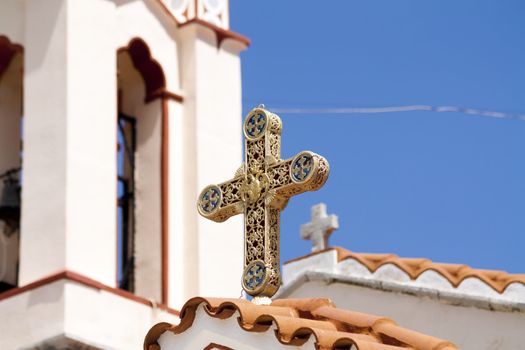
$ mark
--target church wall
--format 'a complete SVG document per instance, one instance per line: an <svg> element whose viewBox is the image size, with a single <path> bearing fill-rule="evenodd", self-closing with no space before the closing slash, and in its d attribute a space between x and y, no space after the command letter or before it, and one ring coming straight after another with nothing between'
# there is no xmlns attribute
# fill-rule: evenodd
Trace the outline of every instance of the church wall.
<svg viewBox="0 0 525 350"><path fill-rule="evenodd" d="M336 304L338 308L349 309L366 313L384 316L394 319L399 325L416 331L450 340L463 349L484 349L488 350L509 349L522 349L525 342L525 315L521 312L511 312L493 311L471 307L455 306L438 301L406 294L376 290L348 284L334 283L328 285L323 283L315 282L306 282L287 296L289 298L300 298L323 297L329 298Z"/></svg>
<svg viewBox="0 0 525 350"><path fill-rule="evenodd" d="M217 183L231 179L242 162L241 153L241 123L242 119L241 104L240 60L238 55L242 47L228 47L225 41L218 50L215 35L211 30L192 24L181 28L182 42L183 89L185 95L184 110L185 126L187 141L185 150L186 180L185 196L195 202L198 195L205 186L211 183ZM193 286L188 286L186 298L196 294L234 297L240 294L239 281L243 267L242 258L243 251L242 244L243 236L242 217L238 216L220 224L198 217L194 204L186 208L187 228L185 233L188 237L185 248L188 256L184 263L188 264L187 276L194 275Z"/></svg>
<svg viewBox="0 0 525 350"><path fill-rule="evenodd" d="M115 5L105 0L69 0L68 59L68 91L69 97L68 114L69 144L68 165L68 231L68 264L71 268L110 286L115 286L116 256L116 240L108 237L115 237L116 227L115 209L116 137L115 112L117 108L116 102L116 53L113 40L108 34L115 30ZM96 251L97 258L94 262L92 253Z"/></svg>
<svg viewBox="0 0 525 350"><path fill-rule="evenodd" d="M66 121L67 111L67 74L64 68L68 65L65 53L66 43L66 4L60 0L50 0L45 3L36 1L26 1L25 28L26 35L25 46L24 103L24 189L22 193L21 252L19 283L23 285L62 269L66 266L66 193L67 125ZM43 94L52 89L53 94Z"/></svg>
<svg viewBox="0 0 525 350"><path fill-rule="evenodd" d="M80 344L95 346L101 349L139 349L144 340L144 336L153 325L159 322L178 323L178 316L154 306L144 304L145 299L141 301L134 300L127 293L123 296L96 285L88 285L67 279L61 279L37 287L0 301L0 315L6 315L10 317L0 317L0 349L84 349Z"/></svg>
<svg viewBox="0 0 525 350"><path fill-rule="evenodd" d="M128 54L123 52L119 56L118 60L119 80L119 87L122 100L121 102L120 111L136 120L137 142L135 157L135 285L135 294L159 301L161 300L161 291L162 283L161 279L162 269L161 243L162 230L161 181L162 181L161 164L162 106L162 100L157 99L145 104L145 87L143 79L134 67Z"/></svg>
<svg viewBox="0 0 525 350"><path fill-rule="evenodd" d="M184 180L184 172L180 170L186 170L187 166L184 161L185 143L185 135L187 132L184 128L184 124L183 105L175 101L169 100L167 103L167 108L169 119L168 125L169 135L169 167L168 171L169 181L168 195L169 211L169 217L168 224L169 228L168 247L169 252L168 257L168 301L170 306L179 307L185 302L184 296L187 295L183 289L186 284L185 279L185 267L188 262L184 260L185 254L185 248L188 236L187 223L184 214L187 207L193 208L191 198L186 197L185 189L188 185Z"/></svg>
<svg viewBox="0 0 525 350"><path fill-rule="evenodd" d="M161 215L162 211L161 204L161 163L160 153L161 147L162 101L158 99L148 104L139 106L136 111L137 123L137 137L138 141L136 182L138 187L136 207L137 218L136 237L136 293L157 300L161 300L161 272L162 268L161 243Z"/></svg>
<svg viewBox="0 0 525 350"><path fill-rule="evenodd" d="M166 89L172 92L178 92L180 89L180 83L178 59L178 51L176 33L176 25L173 20L168 20L155 0L133 0L129 1L118 1L116 24L117 28L117 47L125 47L134 38L140 38L146 42L151 51L152 57L159 62L163 69L166 80Z"/></svg>
<svg viewBox="0 0 525 350"><path fill-rule="evenodd" d="M16 0L2 0L1 7L0 35L4 35L8 37L12 42L16 42L23 45L25 41L24 32L25 15L24 10L24 1Z"/></svg>
<svg viewBox="0 0 525 350"><path fill-rule="evenodd" d="M167 175L168 191L167 197L168 209L167 227L168 255L167 267L168 299L171 306L181 306L184 300L173 305L176 295L184 294L180 291L187 285L186 280L187 276L181 270L184 265L183 253L185 225L182 207L193 206L194 200L183 196L185 185L181 179L186 169L182 157L185 147L183 140L183 110L180 102L171 100L164 102L159 99L143 108L154 108L161 113L162 103L166 103L167 118L169 130L169 145L168 156L169 168L163 176ZM141 38L149 47L152 58L161 65L166 81L166 89L171 92L179 93L181 89L179 71L182 67L179 61L179 46L176 26L172 19L168 19L166 15L155 1L138 1L120 2L118 8L118 35L117 39L119 48L125 46L134 38ZM152 164L152 157L149 162L138 166L147 166L151 182L141 181L146 187L139 194L137 206L138 210L137 245L138 250L136 294L148 296L160 301L162 268L161 263L161 219L160 194L161 164ZM160 161L160 129L162 120L160 116L155 121L155 137L149 141L150 146L159 145L156 161ZM139 159L143 159L140 148L138 152ZM141 254L149 254L146 258L141 258ZM141 212L140 207L148 210ZM141 180L139 172L138 185ZM144 96L140 97L143 102Z"/></svg>
<svg viewBox="0 0 525 350"><path fill-rule="evenodd" d="M189 205L192 196L195 204L197 199L197 169L196 112L196 106L195 77L197 66L194 59L196 42L194 33L186 33L186 28L181 31L180 65L185 68L180 72L185 99L183 107L182 129L183 135L182 161L184 165L183 180L184 185L179 193L183 195L184 201L182 206L183 212L183 230L181 239L183 245L176 251L182 254L173 254L174 262L180 275L176 273L172 274L179 285L180 293L173 298L171 302L181 308L185 301L191 297L199 294L199 263L201 253L198 248L198 233L196 205ZM173 234L169 237L173 239Z"/></svg>
<svg viewBox="0 0 525 350"><path fill-rule="evenodd" d="M116 166L114 149L116 142L116 50L138 37L145 41L164 71L168 91L184 93L185 103L169 100L166 104L169 116L170 148L169 225L170 265L170 291L178 306L191 295L202 294L236 296L239 292L237 287L242 267L242 217L233 218L225 225L209 223L197 217L194 204L201 188L208 183L230 179L241 164L241 89L239 52L244 48L226 40L218 50L215 32L195 24L180 30L155 1L53 0L47 2L6 0L2 5L0 29L14 41L26 45L25 90L24 94L26 121L25 180L22 227L20 281L22 285L64 269L75 271L111 286L115 286L116 266ZM137 204L150 207L151 217L141 217L142 226L137 230L149 231L150 236L142 235L143 249L157 254L160 236L151 232L160 232L160 202L151 198L160 198L160 165L156 159L141 156L139 151L139 158L145 161L144 165L158 174L143 192L143 201ZM138 260L145 277L137 288L155 299L160 299L157 284L161 262L159 253L153 266ZM159 118L150 124L155 130L153 138L144 137L146 149L157 148L160 141ZM162 113L161 99L143 107ZM232 268L238 271L225 277L222 271ZM183 55L179 50L184 44L187 49ZM190 27L192 35L181 34ZM185 80L180 76L179 70L184 72ZM214 134L210 128L222 131ZM239 253L224 254L225 250Z"/></svg>
<svg viewBox="0 0 525 350"><path fill-rule="evenodd" d="M74 283L67 283L64 290L65 300L65 311L64 318L65 322L64 333L73 338L103 349L139 349L143 343L144 338L151 326L159 322L165 322L178 323L178 317L165 311L130 300L105 291L87 287Z"/></svg>
<svg viewBox="0 0 525 350"><path fill-rule="evenodd" d="M214 32L198 24L179 29L154 0L27 0L5 0L1 6L0 34L24 46L24 181L20 268L20 285L25 286L65 270L76 272L108 287L116 287L117 237L116 179L117 111L117 51L135 38L143 39L164 71L167 91L184 95L184 102L159 98L145 105L143 95L137 96L137 103L129 113L139 119L139 167L150 171L147 180L139 169L136 181L144 185L139 194L138 206L149 210L139 211L137 275L137 294L161 302L162 255L161 160L162 122L168 120L169 134L169 220L169 306L178 307L192 295L239 296L239 282L242 266L242 217L237 217L222 225L206 223L198 217L195 205L200 188L209 183L230 179L241 164L241 86L239 53L243 48L226 39L218 50ZM0 329L13 334L6 344L0 336L0 348L21 348L66 333L86 343L101 342L103 348L135 348L151 325L161 319L176 323L175 317L154 307L131 301L97 289L83 290L75 283L54 282L48 285L0 301L0 314L11 316L0 320ZM118 335L111 334L110 324L118 326ZM190 27L190 35L182 34Z"/></svg>
<svg viewBox="0 0 525 350"><path fill-rule="evenodd" d="M116 185L116 127L115 122L116 100L116 55L113 38L108 33L114 32L114 3L103 0L51 0L46 2L26 1L25 94L25 124L24 179L20 279L22 285L61 270L70 269L109 285L115 285L116 257L116 238L116 217L115 201Z"/></svg>

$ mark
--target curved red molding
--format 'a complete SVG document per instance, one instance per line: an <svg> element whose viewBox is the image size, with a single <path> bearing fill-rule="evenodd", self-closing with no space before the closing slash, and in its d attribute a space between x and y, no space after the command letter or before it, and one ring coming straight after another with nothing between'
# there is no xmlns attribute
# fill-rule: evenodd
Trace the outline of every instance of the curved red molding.
<svg viewBox="0 0 525 350"><path fill-rule="evenodd" d="M23 47L10 41L8 37L0 35L0 79L7 68L16 54L23 51Z"/></svg>
<svg viewBox="0 0 525 350"><path fill-rule="evenodd" d="M153 58L152 58L150 50L146 43L141 38L133 38L126 47L119 49L118 52L127 52L130 56L134 67L140 74L144 82L146 90L146 103L154 99L166 91L166 79L161 65Z"/></svg>

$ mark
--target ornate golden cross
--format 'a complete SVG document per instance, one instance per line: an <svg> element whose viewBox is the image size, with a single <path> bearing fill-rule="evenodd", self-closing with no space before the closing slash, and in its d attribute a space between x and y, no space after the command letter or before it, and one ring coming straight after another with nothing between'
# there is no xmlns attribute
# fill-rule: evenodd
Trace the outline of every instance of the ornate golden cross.
<svg viewBox="0 0 525 350"><path fill-rule="evenodd" d="M233 179L217 185L209 185L201 193L198 200L198 210L201 215L216 222L222 222L234 215L245 213L245 240L244 269L242 279L242 287L249 295L272 297L280 287L280 211L284 209L290 197L308 191L318 190L326 182L329 172L329 165L326 159L310 151L299 152L295 157L285 160L280 159L281 133L282 123L278 116L262 108L254 108L247 116L244 123L245 149L245 161L237 171Z"/></svg>

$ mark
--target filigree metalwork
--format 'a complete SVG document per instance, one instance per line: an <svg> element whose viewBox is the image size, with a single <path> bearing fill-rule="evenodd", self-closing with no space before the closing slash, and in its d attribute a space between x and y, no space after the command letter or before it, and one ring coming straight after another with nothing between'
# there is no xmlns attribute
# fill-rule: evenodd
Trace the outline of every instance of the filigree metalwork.
<svg viewBox="0 0 525 350"><path fill-rule="evenodd" d="M245 147L245 162L237 171L233 179L223 183L206 187L199 197L198 204L199 213L210 220L221 222L236 214L245 213L245 267L242 279L243 288L249 295L272 297L281 285L280 264L280 212L286 205L291 197L304 192L317 190L322 187L329 175L329 165L326 159L310 151L302 151L294 157L286 160L281 160L281 135L282 123L278 116L262 108L255 108L247 116L244 123Z"/></svg>

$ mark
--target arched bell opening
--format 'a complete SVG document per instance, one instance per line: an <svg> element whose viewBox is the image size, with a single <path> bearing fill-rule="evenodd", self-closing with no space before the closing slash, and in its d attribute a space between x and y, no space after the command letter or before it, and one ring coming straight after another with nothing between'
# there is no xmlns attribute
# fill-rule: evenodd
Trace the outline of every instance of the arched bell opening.
<svg viewBox="0 0 525 350"><path fill-rule="evenodd" d="M118 83L118 171L118 276L119 287L144 297L163 302L165 298L163 287L163 225L163 209L162 190L164 178L162 161L163 141L163 103L160 97L165 89L165 76L159 63L153 59L146 43L140 39L133 39L127 46L118 50L117 59Z"/></svg>
<svg viewBox="0 0 525 350"><path fill-rule="evenodd" d="M23 50L21 46L13 43L5 36L0 36L0 292L16 287L18 282L19 248L21 208L22 142L23 89Z"/></svg>

